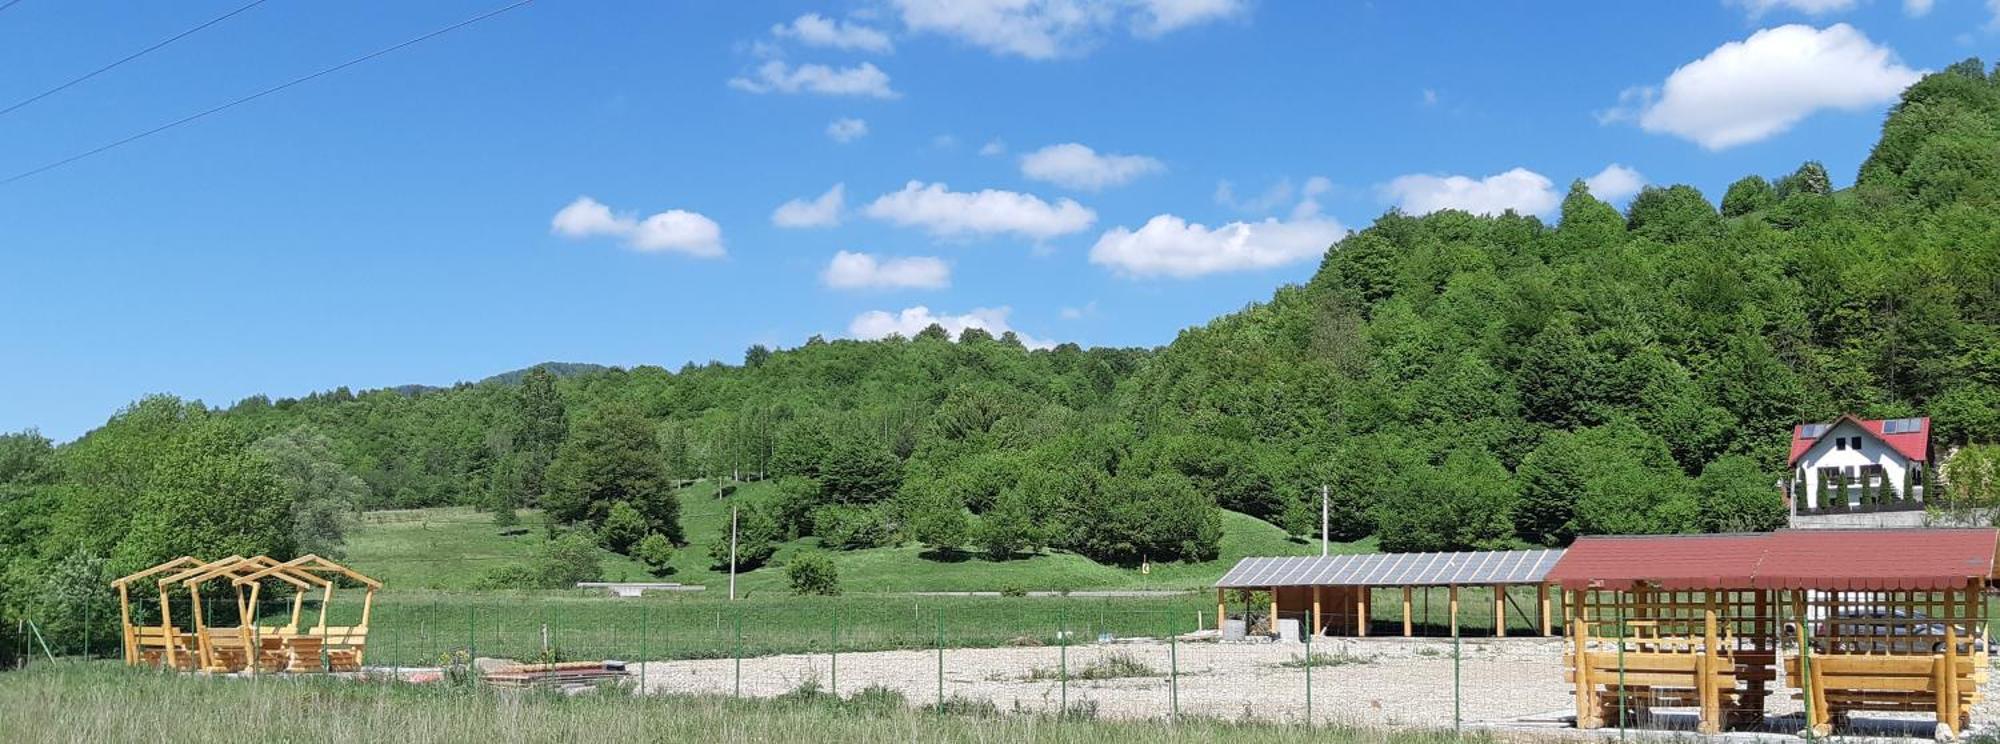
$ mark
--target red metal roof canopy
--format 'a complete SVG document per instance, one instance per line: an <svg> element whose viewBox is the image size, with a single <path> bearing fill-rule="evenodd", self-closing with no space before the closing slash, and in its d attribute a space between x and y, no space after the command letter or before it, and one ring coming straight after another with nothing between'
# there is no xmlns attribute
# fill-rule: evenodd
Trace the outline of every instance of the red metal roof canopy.
<svg viewBox="0 0 2000 744"><path fill-rule="evenodd" d="M1969 579L1994 577L1996 550L2000 550L2000 530L1989 528L1955 529L1780 530L1774 533L1712 535L1621 537L1585 537L1577 540L1546 577L1568 589L1627 589L1643 581L1670 590L1711 589L1926 590L1964 587Z"/></svg>

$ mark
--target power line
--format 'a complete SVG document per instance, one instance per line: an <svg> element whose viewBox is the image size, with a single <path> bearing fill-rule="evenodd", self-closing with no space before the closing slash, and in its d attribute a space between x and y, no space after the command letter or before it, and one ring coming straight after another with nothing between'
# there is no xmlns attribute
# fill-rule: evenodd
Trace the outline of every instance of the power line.
<svg viewBox="0 0 2000 744"><path fill-rule="evenodd" d="M458 22L405 41L259 91L103 145L0 180L0 185L6 185L37 175L235 107L422 42L477 23L529 4L535 0L518 0L507 5Z"/></svg>
<svg viewBox="0 0 2000 744"><path fill-rule="evenodd" d="M267 0L253 0L249 3L126 56L113 62L0 110L2 116L85 81L209 27L261 4ZM0 5L1 11L21 0L11 0L5 5Z"/></svg>
<svg viewBox="0 0 2000 744"><path fill-rule="evenodd" d="M4 11L21 2L21 0L8 0L5 2L0 2L0 11Z"/></svg>

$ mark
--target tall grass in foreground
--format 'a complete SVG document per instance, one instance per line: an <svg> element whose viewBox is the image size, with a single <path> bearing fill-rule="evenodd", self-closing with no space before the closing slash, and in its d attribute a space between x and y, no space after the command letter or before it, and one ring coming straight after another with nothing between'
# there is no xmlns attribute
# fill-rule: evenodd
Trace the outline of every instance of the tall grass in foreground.
<svg viewBox="0 0 2000 744"><path fill-rule="evenodd" d="M243 739L273 742L528 742L551 741L634 742L865 742L902 741L973 742L1230 742L1234 744L1292 744L1300 740L1394 744L1445 744L1451 734L1325 729L1310 731L1298 726L1185 719L1179 722L1113 722L1012 714L943 714L873 699L845 700L809 694L762 701L601 693L573 697L436 686L357 682L322 678L212 678L131 671L107 663L46 665L17 673L0 673L0 716L7 741L39 742L189 741Z"/></svg>

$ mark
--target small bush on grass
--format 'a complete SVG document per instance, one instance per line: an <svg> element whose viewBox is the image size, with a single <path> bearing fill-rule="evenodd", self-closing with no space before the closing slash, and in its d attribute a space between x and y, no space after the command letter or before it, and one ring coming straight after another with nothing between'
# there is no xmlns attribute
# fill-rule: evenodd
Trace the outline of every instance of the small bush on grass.
<svg viewBox="0 0 2000 744"><path fill-rule="evenodd" d="M673 572L671 561L675 554L675 549L671 541L663 535L656 532L649 534L636 545L633 555L648 566L655 575L663 575Z"/></svg>
<svg viewBox="0 0 2000 744"><path fill-rule="evenodd" d="M831 557L821 550L800 551L790 559L786 568L787 577L794 595L806 595L833 596L840 594L840 586L837 568Z"/></svg>
<svg viewBox="0 0 2000 744"><path fill-rule="evenodd" d="M779 702L805 705L838 702L838 697L825 691L822 687L817 677L811 677L801 682L791 690L781 694L774 698Z"/></svg>
<svg viewBox="0 0 2000 744"><path fill-rule="evenodd" d="M1127 651L1118 651L1100 657L1082 666L1070 670L1068 679L1081 681L1162 676L1162 673ZM1031 670L1028 680L1039 681L1061 679L1060 667L1039 667Z"/></svg>

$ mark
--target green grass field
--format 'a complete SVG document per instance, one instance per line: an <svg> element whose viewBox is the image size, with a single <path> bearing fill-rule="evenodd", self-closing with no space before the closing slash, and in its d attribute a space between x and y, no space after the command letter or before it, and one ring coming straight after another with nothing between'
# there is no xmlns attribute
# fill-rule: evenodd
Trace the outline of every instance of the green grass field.
<svg viewBox="0 0 2000 744"><path fill-rule="evenodd" d="M1304 740L1382 744L1431 744L1457 740L1447 732L1389 732L1184 718L1170 722L1109 722L1082 715L1066 717L1012 714L967 705L947 714L913 708L895 694L865 693L843 701L823 694L764 701L662 696L639 697L613 692L576 696L505 693L440 685L422 686L327 679L274 678L230 679L134 672L107 663L46 665L0 676L0 714L10 742L201 741L247 735L263 740L290 742L683 742L806 741L838 744L889 741L980 742L1231 742L1235 744L1279 744Z"/></svg>
<svg viewBox="0 0 2000 744"><path fill-rule="evenodd" d="M1302 555L1317 552L1317 543L1292 540L1279 528L1250 516L1224 511L1224 534L1216 561L1156 564L1145 570L1100 564L1073 553L1055 550L998 562L968 553L941 561L914 544L833 553L846 592L991 591L1015 588L1031 591L1088 590L1180 590L1205 588L1243 556L1255 555ZM468 589L489 572L524 562L542 537L543 521L539 512L521 512L521 526L505 530L493 524L490 516L464 507L368 513L348 537L347 563L398 588ZM682 522L689 544L676 553L671 572L658 577L636 561L606 551L602 555L605 578L614 581L671 581L724 590L728 574L713 567L706 548L712 540L727 533L730 506L763 500L771 490L767 483L742 483L730 498L717 498L717 484L702 482L681 491ZM782 566L792 553L818 544L809 538L784 544L766 566L738 575L739 591L751 594L786 591ZM1373 540L1334 544L1337 553L1373 552Z"/></svg>

